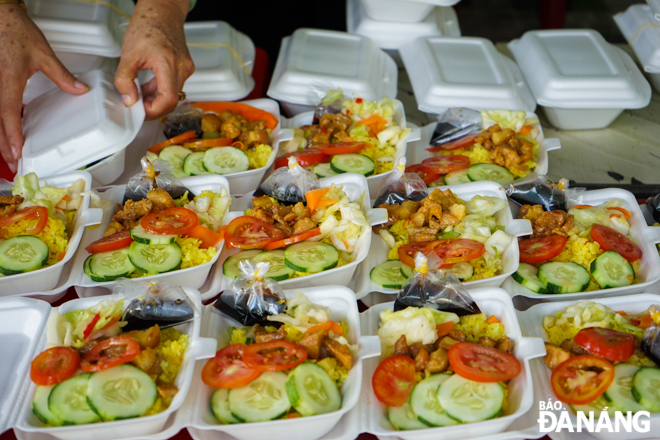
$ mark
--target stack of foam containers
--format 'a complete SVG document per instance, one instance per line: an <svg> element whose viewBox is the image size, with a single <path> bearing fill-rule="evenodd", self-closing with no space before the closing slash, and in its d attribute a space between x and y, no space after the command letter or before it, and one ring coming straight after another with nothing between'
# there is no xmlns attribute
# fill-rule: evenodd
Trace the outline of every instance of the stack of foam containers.
<svg viewBox="0 0 660 440"><path fill-rule="evenodd" d="M371 0L347 0L347 29L349 33L367 37L374 41L377 46L384 50L396 61L399 66L403 66L399 52L400 48L420 37L442 36L459 37L461 33L456 13L452 7L459 0L428 0L424 1L388 0L381 1Z"/></svg>
<svg viewBox="0 0 660 440"><path fill-rule="evenodd" d="M657 91L660 91L660 14L655 14L651 7L647 5L639 4L630 6L625 12L614 15L614 19L622 33L630 45L641 65L650 78L651 82Z"/></svg>

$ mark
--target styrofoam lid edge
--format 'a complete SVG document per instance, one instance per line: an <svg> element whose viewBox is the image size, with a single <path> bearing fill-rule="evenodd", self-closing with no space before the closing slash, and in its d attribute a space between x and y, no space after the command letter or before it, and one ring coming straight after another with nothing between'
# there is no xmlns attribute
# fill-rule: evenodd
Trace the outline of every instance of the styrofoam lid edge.
<svg viewBox="0 0 660 440"><path fill-rule="evenodd" d="M640 53L639 46L636 44L642 36L643 32L656 32L657 35L660 35L660 23L653 23L653 20L657 20L648 6L644 5L632 5L625 11L614 15L613 18L619 29L635 54L639 62L647 73L660 73L660 60L656 59L656 64L653 59L654 52L650 52ZM642 7L644 15L648 10L647 21L639 26L639 20L635 20L639 27L631 29L625 18L627 14L632 14L637 15L635 9ZM653 28L644 28L649 24L657 26ZM649 40L645 45L647 48L652 44Z"/></svg>

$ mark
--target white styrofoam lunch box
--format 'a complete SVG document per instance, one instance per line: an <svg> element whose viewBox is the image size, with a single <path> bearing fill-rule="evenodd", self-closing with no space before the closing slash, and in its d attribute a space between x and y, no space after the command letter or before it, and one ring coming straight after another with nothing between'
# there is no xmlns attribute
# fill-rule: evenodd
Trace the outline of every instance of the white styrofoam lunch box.
<svg viewBox="0 0 660 440"><path fill-rule="evenodd" d="M359 0L347 0L347 29L349 33L365 36L374 41L381 49L390 50L389 54L397 61L398 54L397 50L401 47L420 37L440 36L461 37L460 29L456 13L452 7L434 7L430 5L432 9L428 15L419 22L402 22L398 20L378 20L369 16L363 3ZM406 6L415 4L412 2L398 2Z"/></svg>
<svg viewBox="0 0 660 440"><path fill-rule="evenodd" d="M559 129L594 129L605 128L625 109L634 109L646 107L651 99L651 88L633 60L625 52L607 43L598 32L588 29L527 31L520 39L513 40L508 46L519 65L538 103L543 109L550 122Z"/></svg>
<svg viewBox="0 0 660 440"><path fill-rule="evenodd" d="M627 432L623 429L618 432L608 432L607 428L596 432L590 432L589 435L568 433L566 427L560 432L550 432L550 437L554 440L585 440L589 439L608 440L636 440L657 438L657 433L660 428L660 414L652 413L649 418L644 418L639 421L646 420L650 422L650 432ZM558 311L563 310L567 307L576 304L576 301L567 301L538 304L519 314L520 326L525 336L538 337L547 340L547 336L543 326L544 316L553 315ZM628 296L601 298L592 298L594 302L607 306L617 311L621 310L626 312L633 313L643 312L651 305L660 303L660 295L648 293ZM550 380L552 372L540 358L532 363L532 372L537 381L535 390L538 395L538 400L546 402L550 399L558 401L552 389ZM573 428L577 427L577 418L568 405L564 405L561 410L547 409L553 411L558 420L561 412L565 411L569 413ZM594 420L598 421L598 414L594 414Z"/></svg>
<svg viewBox="0 0 660 440"><path fill-rule="evenodd" d="M46 338L44 329L51 310L46 303L29 299L9 299L15 301L25 301L21 303L9 303L14 307L22 305L22 314L17 314L14 318L14 332L26 332L33 327L38 331L18 339L20 348L26 347L22 358L9 360L18 363L22 367L17 372L24 377L14 386L23 388L19 401L15 402L18 412L11 423L16 429L28 433L46 434L64 440L86 440L90 439L107 440L133 437L153 434L162 430L170 416L179 409L185 400L193 378L193 372L196 360L213 357L216 350L216 343L214 339L200 337L201 317L202 307L200 293L185 286L184 291L195 307L195 320L176 327L183 333L189 335L189 344L175 384L179 390L168 409L156 415L117 421L74 426L46 427L39 422L32 412L32 400L36 386L28 377L29 364L37 353L45 348ZM61 314L69 312L88 308L101 301L112 297L106 296L73 300L58 307ZM132 298L127 298L124 305L126 307Z"/></svg>
<svg viewBox="0 0 660 440"><path fill-rule="evenodd" d="M396 99L398 70L394 61L367 38L342 32L314 29L302 28L297 30L290 36L283 39L277 61L267 95L279 102L290 117L302 112L314 110L317 103L311 92L311 86L322 85L330 89L341 87L347 97L356 94L367 100L378 100L386 96Z"/></svg>
<svg viewBox="0 0 660 440"><path fill-rule="evenodd" d="M33 172L45 177L79 169L99 160L123 151L136 136L144 121L145 114L141 96L136 104L127 108L124 104L121 96L114 86L112 73L101 70L94 70L78 77L90 86L90 91L82 95L74 96L56 88L34 99L26 106L24 116L24 130L25 142L18 168L18 175ZM116 179L123 171L124 161L117 161L116 167L94 176L102 183ZM92 167L92 171L99 172L99 167Z"/></svg>
<svg viewBox="0 0 660 440"><path fill-rule="evenodd" d="M406 440L434 440L440 438L448 440L471 439L495 434L506 430L514 421L527 413L536 402L529 360L545 355L545 348L542 339L523 336L518 321L517 314L507 293L498 288L488 287L469 292L483 313L496 316L504 326L505 334L515 343L514 354L521 363L522 369L520 374L509 382L508 407L504 416L480 422L463 424L453 426L404 431L396 431L387 419L384 405L378 401L371 385L371 378L380 360L378 357L364 362L365 383L362 392L366 397L360 407L362 418L366 420L367 426L366 431L381 438L397 437ZM380 312L388 309L392 311L393 301L373 306L361 315L362 335L376 335L379 328ZM502 439L516 438L503 432ZM541 437L540 432L533 437Z"/></svg>
<svg viewBox="0 0 660 440"><path fill-rule="evenodd" d="M532 230L529 220L514 219L509 208L505 207L494 215L499 225L504 226L506 233L512 236L513 240L502 254L502 269L500 274L493 277L465 283L465 288L472 289L482 287L498 287L518 268L519 252L516 237L531 234ZM358 300L372 293L371 302L382 302L381 298L387 300L398 293L399 289L384 288L374 283L370 277L371 270L376 266L387 261L390 248L378 234L372 238L368 255L364 262L358 268L352 282L349 286L355 291ZM443 190L448 188L462 200L469 201L476 195L500 198L506 201L507 197L501 186L494 182L473 182L466 184L438 187ZM429 192L435 189L430 187Z"/></svg>
<svg viewBox="0 0 660 440"><path fill-rule="evenodd" d="M294 289L308 287L326 286L331 284L336 285L348 286L359 264L367 257L372 239L372 231L369 227L358 240L354 254L354 260L348 264L321 272L297 278L293 278L278 282L285 289ZM387 222L387 214L385 209L372 209L370 205L369 190L365 177L357 174L348 173L320 179L320 187L328 187L333 184L343 186L343 190L351 201L357 201L362 198L362 208L366 215L367 220L371 226ZM246 209L252 208L252 194L247 194L232 201L232 211L228 216L228 222L243 215ZM220 267L228 257L241 251L238 249L230 249L224 248L217 263ZM227 277L219 270L217 275L223 278L223 291L233 280Z"/></svg>
<svg viewBox="0 0 660 440"><path fill-rule="evenodd" d="M534 98L519 68L513 60L498 52L492 42L484 38L464 37L453 38L439 37L422 37L400 48L400 53L411 81L419 109L425 113L442 114L449 108L468 108L478 110L489 110L494 109L534 111L536 106Z"/></svg>
<svg viewBox="0 0 660 440"><path fill-rule="evenodd" d="M369 357L378 356L380 352L380 343L377 337L365 337L360 335L360 324L359 315L353 292L346 287L334 285L300 289L312 303L331 308L331 319L337 322L345 320L350 330L346 337L351 344L359 344L360 348L358 353L354 358L354 364L342 389L342 405L340 411L314 416L254 423L246 423L223 425L213 416L209 403L214 390L197 380L193 390L197 397L190 426L198 430L210 430L216 433L226 433L239 440L249 440L257 438L267 438L271 440L313 440L324 437L339 421L345 413L352 409L358 403L362 381L362 361ZM224 347L229 343L229 328L238 325L235 321L220 314L209 306L202 333L205 337L217 339L218 347ZM285 295L290 298L294 295L295 290L286 290Z"/></svg>
<svg viewBox="0 0 660 440"><path fill-rule="evenodd" d="M103 220L98 228L87 231L82 240L72 268L71 276L72 284L83 288L98 287L103 287L111 289L117 282L94 282L84 272L84 261L90 255L84 248L91 243L103 237L103 233L111 221L116 209L116 204L122 204L126 185L116 185L101 194L102 198L114 202L104 209ZM169 282L176 285L185 286L197 289L203 285L212 267L216 262L224 246L224 240L216 245L218 251L210 262L196 266L155 275L141 277L140 280L147 281ZM197 195L206 190L218 192L223 188L229 190L228 182L224 177L217 175L205 175L181 178L181 183L189 189L193 194ZM223 222L226 224L227 213Z"/></svg>
<svg viewBox="0 0 660 440"><path fill-rule="evenodd" d="M416 142L411 142L406 149L407 166L421 163L424 160L435 156L435 154L426 150L431 147L430 143L437 123L433 123L425 126L420 129L420 140ZM561 148L560 140L557 138L545 138L543 132L542 125L539 123L532 126L539 131L539 137L536 139L539 143L539 148L537 161L537 165L534 172L543 175L547 174L549 165L548 154L549 151L557 150ZM537 118L536 114L532 113L527 113L526 118L528 119Z"/></svg>
<svg viewBox="0 0 660 440"><path fill-rule="evenodd" d="M277 118L278 124L271 132L271 138L273 151L267 163L264 167L241 172L223 175L229 183L230 187L230 194L235 195L245 194L257 189L264 175L272 166L277 156L280 142L289 140L293 138L293 133L289 130L283 129L278 103L266 98L252 100L240 101L243 103L259 109L267 111ZM151 144L154 145L159 143L166 139L162 130L157 130Z"/></svg>
<svg viewBox="0 0 660 440"><path fill-rule="evenodd" d="M129 19L107 5L101 3L72 0L32 0L27 4L28 14L44 34L53 50L58 51L107 57L119 57L121 53L122 41ZM130 16L134 11L134 3L128 0L107 0L110 4Z"/></svg>
<svg viewBox="0 0 660 440"><path fill-rule="evenodd" d="M90 198L89 194L84 194L80 206L75 215L73 222L74 228L69 240L64 258L58 263L35 271L3 277L0 278L0 296L27 295L50 291L60 284L60 280L64 269L77 251L86 227L101 223L102 213L100 209L90 209ZM40 180L40 186L51 186L59 188L67 188L81 178L85 183L85 192L90 191L92 179L88 172L77 171ZM61 291L66 290L71 284L60 286ZM54 294L59 292L49 292Z"/></svg>
<svg viewBox="0 0 660 440"><path fill-rule="evenodd" d="M422 21L437 6L443 6L448 7L458 3L461 0L361 0L368 15L375 20L397 22L414 23Z"/></svg>
<svg viewBox="0 0 660 440"><path fill-rule="evenodd" d="M639 206L634 195L622 189L611 188L602 190L586 191L580 196L579 203L573 204L584 204L596 206L616 198L623 200L625 209L631 213L632 217L628 220L630 224L630 239L644 252L640 261L640 268L636 275L640 283L618 288L612 288L586 292L559 294L541 294L533 292L510 278L506 282L503 286L512 296L520 295L528 298L541 299L547 301L556 301L592 299L633 294L645 291L660 279L660 257L655 244L660 242L660 228L649 227Z"/></svg>
<svg viewBox="0 0 660 440"><path fill-rule="evenodd" d="M630 6L626 11L614 15L614 20L624 36L628 41L637 58L644 69L650 76L651 82L658 91L660 91L660 23L648 5L639 4Z"/></svg>
<svg viewBox="0 0 660 440"><path fill-rule="evenodd" d="M396 152L393 161L394 165L402 157L406 156L407 144L416 141L420 139L420 131L416 128L412 128L410 133L399 140L395 147ZM393 171L393 170L376 175L368 176L366 179L369 186L369 191L371 195L376 195L383 184ZM287 120L287 127L292 128L299 128L305 125L312 124L314 117L314 112L306 112L298 115L294 118ZM400 101L395 100L393 120L395 124L403 129L407 127L405 112L403 105Z"/></svg>
<svg viewBox="0 0 660 440"><path fill-rule="evenodd" d="M660 21L660 0L646 0L647 4L651 7L652 11L654 13L654 17L659 23Z"/></svg>

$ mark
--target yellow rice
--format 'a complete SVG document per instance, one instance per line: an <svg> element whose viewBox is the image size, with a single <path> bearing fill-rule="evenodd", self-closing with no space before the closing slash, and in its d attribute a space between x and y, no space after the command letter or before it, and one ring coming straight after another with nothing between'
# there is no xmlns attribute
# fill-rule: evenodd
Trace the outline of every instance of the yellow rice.
<svg viewBox="0 0 660 440"><path fill-rule="evenodd" d="M66 227L63 221L53 217L49 217L46 225L42 232L36 236L44 242L49 247L49 255L47 265L52 265L58 263L66 250L69 238L67 234ZM16 223L0 228L0 239L4 240L21 235L26 235L26 230L36 225L37 219L32 218L22 220Z"/></svg>

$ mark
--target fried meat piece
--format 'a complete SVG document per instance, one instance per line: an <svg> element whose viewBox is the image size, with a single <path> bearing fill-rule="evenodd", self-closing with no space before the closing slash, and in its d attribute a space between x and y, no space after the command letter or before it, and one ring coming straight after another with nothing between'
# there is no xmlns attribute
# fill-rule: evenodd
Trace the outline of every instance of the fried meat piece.
<svg viewBox="0 0 660 440"><path fill-rule="evenodd" d="M160 327L157 324L145 330L134 330L124 333L124 335L132 338L137 342L141 349L150 348L155 348L160 343L161 335Z"/></svg>
<svg viewBox="0 0 660 440"><path fill-rule="evenodd" d="M173 199L168 192L161 188L151 189L147 194L147 199L152 202L152 211L157 211L165 209L170 208L176 207L176 203Z"/></svg>
<svg viewBox="0 0 660 440"><path fill-rule="evenodd" d="M19 205L24 201L24 198L20 196L0 196L0 218L5 217L13 213L17 210Z"/></svg>
<svg viewBox="0 0 660 440"><path fill-rule="evenodd" d="M122 208L119 204L116 213L113 217L112 220L117 222L123 225L125 229L129 229L127 225L135 222L151 212L153 208L153 202L148 199L143 199L137 202L128 199Z"/></svg>
<svg viewBox="0 0 660 440"><path fill-rule="evenodd" d="M281 340L286 338L287 332L282 325L276 332L272 332L260 331L256 332L255 339L257 343L268 342L274 340Z"/></svg>
<svg viewBox="0 0 660 440"><path fill-rule="evenodd" d="M320 330L304 335L298 344L305 349L310 359L317 359L320 357L322 344L327 337L327 333L324 329L320 329Z"/></svg>
<svg viewBox="0 0 660 440"><path fill-rule="evenodd" d="M549 343L545 343L546 350L547 354L543 359L547 366L552 370L553 370L560 364L567 360L572 356L571 352L559 347Z"/></svg>
<svg viewBox="0 0 660 440"><path fill-rule="evenodd" d="M353 367L353 360L348 346L340 343L336 341L326 338L323 342L323 347L329 351L333 357L337 359L339 363L349 370Z"/></svg>

